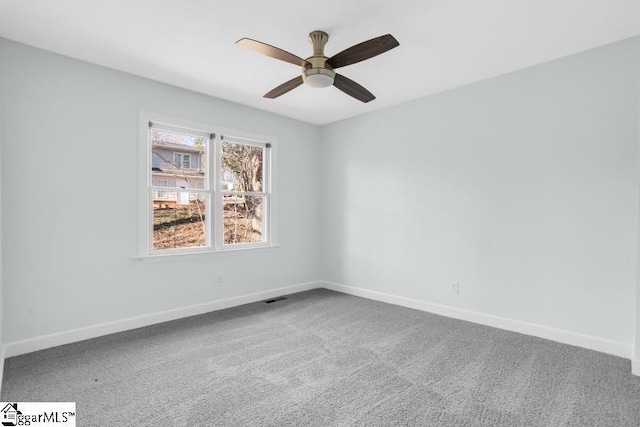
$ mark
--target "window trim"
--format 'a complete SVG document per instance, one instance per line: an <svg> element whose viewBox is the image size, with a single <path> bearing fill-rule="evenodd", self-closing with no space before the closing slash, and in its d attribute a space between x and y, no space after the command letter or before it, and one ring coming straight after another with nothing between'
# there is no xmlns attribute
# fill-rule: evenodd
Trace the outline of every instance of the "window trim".
<svg viewBox="0 0 640 427"><path fill-rule="evenodd" d="M204 123L147 111L141 111L139 119L139 189L138 194L139 210L138 255L136 259L154 259L158 261L191 258L198 258L223 254L235 254L246 253L259 249L277 247L277 177L275 172L277 168L277 140L273 137L224 127L208 123ZM204 136L215 135L214 139L209 141L209 146L207 162L212 165L207 174L205 190L193 188L190 193L210 193L207 209L208 223L206 232L209 246L203 247L164 249L160 251L154 250L152 246L153 226L151 206L153 187L151 180L152 153L148 139L149 123L156 123L164 129ZM225 245L223 239L223 215L218 211L222 203L223 191L219 189L222 137L231 135L240 143L264 145L270 148L265 151L264 167L267 186L268 202L266 220L262 225L267 231L266 241L262 242Z"/></svg>

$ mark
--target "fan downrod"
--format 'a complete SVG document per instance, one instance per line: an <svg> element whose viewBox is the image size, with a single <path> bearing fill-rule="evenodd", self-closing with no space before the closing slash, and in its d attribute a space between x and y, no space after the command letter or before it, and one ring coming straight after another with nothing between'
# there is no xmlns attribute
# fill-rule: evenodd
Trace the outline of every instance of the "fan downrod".
<svg viewBox="0 0 640 427"><path fill-rule="evenodd" d="M313 49L313 55L304 60L309 64L302 67L302 75L304 83L311 87L318 88L326 87L332 85L335 78L335 73L332 69L326 62L328 58L324 53L324 48L330 36L325 32L318 30L309 33L309 41L312 45Z"/></svg>

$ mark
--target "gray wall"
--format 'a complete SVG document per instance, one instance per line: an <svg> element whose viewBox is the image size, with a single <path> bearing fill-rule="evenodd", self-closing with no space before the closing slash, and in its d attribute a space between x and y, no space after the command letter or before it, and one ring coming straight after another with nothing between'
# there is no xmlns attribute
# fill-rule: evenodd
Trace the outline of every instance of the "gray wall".
<svg viewBox="0 0 640 427"><path fill-rule="evenodd" d="M3 278L4 274L3 263L3 229L4 231L2 208L2 163L1 159L3 158L2 151L4 135L4 104L0 101L0 390L2 385L3 370L4 366L3 360L4 354L4 339L5 335L3 331L4 326L4 322L3 318L4 314L4 307L5 301L3 287ZM0 100L4 95L1 80L0 82ZM4 64L0 61L0 74Z"/></svg>
<svg viewBox="0 0 640 427"><path fill-rule="evenodd" d="M638 37L604 47L395 107L326 126L322 131L323 221L323 270L326 279L338 283L587 334L629 345L633 344L636 271L636 241L638 177ZM460 295L453 295L451 283L460 284Z"/></svg>
<svg viewBox="0 0 640 427"><path fill-rule="evenodd" d="M636 245L638 214L638 99L640 95L638 54L640 39L636 38L395 107L319 128L155 82L95 66L0 39L0 112L3 268L3 340L7 342L323 278L335 282L583 333L630 345L634 335L634 301L640 302ZM278 137L279 141L279 241L283 247L262 253L146 265L131 258L137 254L137 139L139 110L147 110ZM217 274L225 277L224 288L213 286ZM451 282L460 283L460 296L451 293Z"/></svg>
<svg viewBox="0 0 640 427"><path fill-rule="evenodd" d="M638 211L636 212L638 221L637 228L636 262L637 263L636 274L635 316L635 330L634 353L634 372L636 375L640 375L640 172L638 173ZM640 105L638 106L638 145L640 148ZM640 66L638 70L636 77L638 81L638 94L639 104L640 104ZM640 59L640 38L636 45L635 55ZM640 154L639 152L638 162L640 169Z"/></svg>
<svg viewBox="0 0 640 427"><path fill-rule="evenodd" d="M0 39L0 104L4 109L4 132L2 160L4 247L5 342L14 341L130 317L316 280L320 277L318 261L319 217L317 206L319 141L317 127L43 51ZM278 138L278 215L280 248L256 253L187 261L147 264L131 259L138 253L138 123L140 109L272 136ZM216 275L223 276L225 285L221 288L215 286Z"/></svg>

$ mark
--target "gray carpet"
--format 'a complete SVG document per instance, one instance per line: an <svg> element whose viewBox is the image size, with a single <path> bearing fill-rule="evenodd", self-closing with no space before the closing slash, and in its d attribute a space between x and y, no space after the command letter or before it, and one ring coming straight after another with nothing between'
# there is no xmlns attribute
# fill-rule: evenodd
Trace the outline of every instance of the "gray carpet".
<svg viewBox="0 0 640 427"><path fill-rule="evenodd" d="M292 295L288 299L270 304L256 303L6 359L2 401L77 401L78 426L407 426L640 426L640 378L631 376L629 360L540 339L320 289Z"/></svg>

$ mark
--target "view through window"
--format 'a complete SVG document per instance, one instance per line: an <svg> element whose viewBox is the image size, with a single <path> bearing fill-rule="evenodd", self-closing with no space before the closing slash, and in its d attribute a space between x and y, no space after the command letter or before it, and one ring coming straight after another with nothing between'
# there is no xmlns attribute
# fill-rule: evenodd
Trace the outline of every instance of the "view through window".
<svg viewBox="0 0 640 427"><path fill-rule="evenodd" d="M176 252L211 251L268 245L270 241L269 235L270 177L270 155L271 143L234 136L226 136L151 122L146 143L149 155L147 187L149 213L147 222L149 254L156 254Z"/></svg>
<svg viewBox="0 0 640 427"><path fill-rule="evenodd" d="M220 190L223 191L224 239L224 244L230 244L260 242L264 240L263 225L264 207L267 195L264 191L264 152L266 147L233 142L223 139L222 146L222 164L220 180Z"/></svg>

